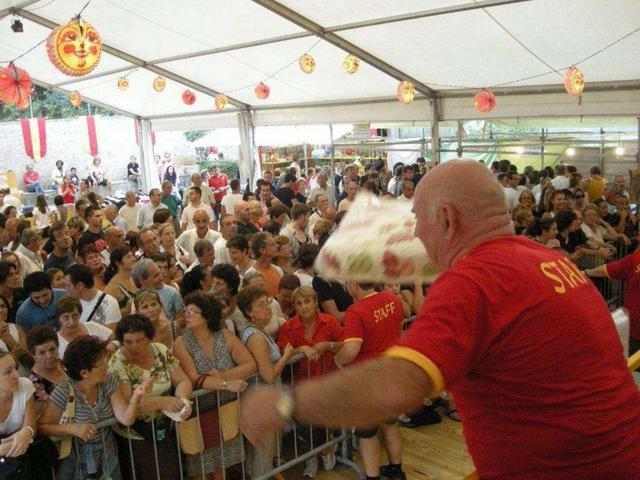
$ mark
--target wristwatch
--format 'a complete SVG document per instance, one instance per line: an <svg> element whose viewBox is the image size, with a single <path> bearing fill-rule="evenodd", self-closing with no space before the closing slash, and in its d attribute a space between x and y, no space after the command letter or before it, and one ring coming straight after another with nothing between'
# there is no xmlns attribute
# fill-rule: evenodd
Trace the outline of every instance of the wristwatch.
<svg viewBox="0 0 640 480"><path fill-rule="evenodd" d="M295 406L295 400L290 390L283 390L275 405L276 411L279 416L285 423L290 424L294 424L293 414Z"/></svg>

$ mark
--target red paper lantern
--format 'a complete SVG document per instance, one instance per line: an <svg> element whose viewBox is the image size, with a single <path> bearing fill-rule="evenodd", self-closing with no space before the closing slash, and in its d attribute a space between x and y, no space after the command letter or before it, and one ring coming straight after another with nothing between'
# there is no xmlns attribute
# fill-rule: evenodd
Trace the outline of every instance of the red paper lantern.
<svg viewBox="0 0 640 480"><path fill-rule="evenodd" d="M26 108L29 104L32 91L32 81L29 74L23 69L19 68L12 64L0 71L0 102L11 105L18 105L19 108Z"/></svg>
<svg viewBox="0 0 640 480"><path fill-rule="evenodd" d="M307 54L303 54L299 59L299 66L304 73L309 74L313 73L316 67L316 64L314 59L311 55Z"/></svg>
<svg viewBox="0 0 640 480"><path fill-rule="evenodd" d="M410 104L414 100L415 96L415 89L414 85L410 82L406 81L402 81L398 84L396 92L398 100L404 104Z"/></svg>
<svg viewBox="0 0 640 480"><path fill-rule="evenodd" d="M481 89L483 90L478 91L474 97L474 105L477 110L481 112L485 113L489 112L493 110L496 104L496 97L491 91L486 89Z"/></svg>
<svg viewBox="0 0 640 480"><path fill-rule="evenodd" d="M102 49L102 41L100 36L93 26L84 20L75 18L66 24L58 27L51 32L47 39L46 48L49 58L55 67L63 73L70 76L83 76L95 69L99 62Z"/></svg>
<svg viewBox="0 0 640 480"><path fill-rule="evenodd" d="M70 93L69 98L71 105L77 108L81 104L82 100L81 94L77 91L75 90Z"/></svg>
<svg viewBox="0 0 640 480"><path fill-rule="evenodd" d="M567 70L564 76L564 86L566 90L570 95L575 96L581 95L583 92L585 84L583 72L579 69L571 65Z"/></svg>
<svg viewBox="0 0 640 480"><path fill-rule="evenodd" d="M228 99L226 95L222 94L218 94L215 98L215 107L217 111L223 111L226 107L228 103Z"/></svg>
<svg viewBox="0 0 640 480"><path fill-rule="evenodd" d="M269 97L270 93L270 89L267 85L262 82L260 82L255 88L255 93L258 99L264 100L265 99Z"/></svg>
<svg viewBox="0 0 640 480"><path fill-rule="evenodd" d="M185 90L182 95L182 99L185 104L188 105L192 105L195 103L196 97L194 93L189 90Z"/></svg>

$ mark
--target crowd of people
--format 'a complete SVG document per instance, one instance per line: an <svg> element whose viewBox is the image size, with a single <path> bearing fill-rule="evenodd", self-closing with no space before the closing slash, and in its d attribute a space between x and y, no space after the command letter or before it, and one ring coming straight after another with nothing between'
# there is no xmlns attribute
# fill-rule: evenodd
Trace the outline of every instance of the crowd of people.
<svg viewBox="0 0 640 480"><path fill-rule="evenodd" d="M296 382L380 356L399 339L403 321L419 312L427 289L420 281L407 285L329 281L316 273L314 263L320 249L344 217L359 192L366 191L393 201L413 202L414 190L430 167L423 157L414 165L395 165L391 172L382 160L362 167L355 164L309 168L302 177L299 167L264 172L261 178L243 190L238 179L229 179L216 164L209 171L194 173L182 196L176 191L175 172L168 164L161 188L148 191L149 202L142 204L134 191L128 192L120 209L100 197L92 187L110 185L95 158L94 184L63 173L62 161L54 174L61 200L49 211L37 174L29 167L24 179L27 189L40 195L32 220L23 217L8 195L0 195L0 332L0 417L9 412L1 426L0 469L15 468L28 478L48 478L54 468L57 478L157 478L177 479L182 464L188 476L219 475L221 470L244 462L252 477L272 470L276 447L275 434L257 446L242 447L242 436L222 440L206 413L234 400L250 383L279 384L291 359L301 354L290 381ZM596 267L636 249L638 242L638 216L631 211L623 177L607 183L596 166L585 179L570 166L520 172L506 160L489 166L504 193L516 231L580 264L586 258L599 260L584 267L593 277L604 276ZM400 430L396 421L381 426L390 463L381 467L378 428L357 430L366 477L404 479ZM199 453L181 456L173 422L157 411L165 411L188 420L194 413L193 392L200 389L211 391L198 399L204 445ZM328 449L305 463L305 479L317 476L319 458L326 470L335 466L335 451ZM129 180L137 182L138 164L132 155L128 168ZM637 311L632 319L632 340L640 347ZM399 424L415 424L414 412L403 412ZM100 426L100 421L115 418L119 423L115 428ZM460 420L452 401L445 412L455 420ZM68 214L65 204L73 204L75 215Z"/></svg>

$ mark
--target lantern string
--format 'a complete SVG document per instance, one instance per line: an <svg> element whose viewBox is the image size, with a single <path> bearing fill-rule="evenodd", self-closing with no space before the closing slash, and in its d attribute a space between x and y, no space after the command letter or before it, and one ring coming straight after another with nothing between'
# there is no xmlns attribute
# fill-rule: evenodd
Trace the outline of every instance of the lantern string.
<svg viewBox="0 0 640 480"><path fill-rule="evenodd" d="M632 31L625 35L614 41L608 45L597 51L577 62L573 64L575 66L584 62L590 59L608 49L614 46L618 43L624 40L634 34L640 31L640 26Z"/></svg>

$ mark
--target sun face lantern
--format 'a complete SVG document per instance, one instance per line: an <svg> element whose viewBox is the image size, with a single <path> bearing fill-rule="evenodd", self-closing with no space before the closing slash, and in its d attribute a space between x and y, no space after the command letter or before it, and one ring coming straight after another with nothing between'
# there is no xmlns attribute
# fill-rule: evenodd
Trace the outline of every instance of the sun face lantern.
<svg viewBox="0 0 640 480"><path fill-rule="evenodd" d="M118 88L123 91L127 89L129 86L129 81L127 77L123 76L118 79L117 84Z"/></svg>
<svg viewBox="0 0 640 480"><path fill-rule="evenodd" d="M585 84L583 72L579 69L571 65L567 70L564 76L564 86L566 90L570 95L574 96L578 96L582 94L584 89Z"/></svg>
<svg viewBox="0 0 640 480"><path fill-rule="evenodd" d="M398 84L396 94L397 92L397 97L400 102L404 104L410 104L414 100L415 94L415 89L414 85L410 82L406 81L402 81Z"/></svg>
<svg viewBox="0 0 640 480"><path fill-rule="evenodd" d="M196 97L194 93L187 89L183 92L182 97L183 102L187 105L192 105L195 103Z"/></svg>
<svg viewBox="0 0 640 480"><path fill-rule="evenodd" d="M159 76L154 79L153 83L153 87L156 92L161 92L165 89L166 85L166 81L163 77Z"/></svg>
<svg viewBox="0 0 640 480"><path fill-rule="evenodd" d="M483 113L489 112L493 110L496 104L496 98L492 91L486 89L482 89L475 94L474 99L474 105L477 110Z"/></svg>
<svg viewBox="0 0 640 480"><path fill-rule="evenodd" d="M0 71L0 102L12 105L18 105L19 108L26 108L29 104L32 91L32 81L29 74L23 69L19 68L12 64Z"/></svg>
<svg viewBox="0 0 640 480"><path fill-rule="evenodd" d="M262 82L260 82L255 88L255 93L258 99L264 100L265 99L269 97L270 93L270 89L267 85Z"/></svg>
<svg viewBox="0 0 640 480"><path fill-rule="evenodd" d="M342 63L342 67L344 71L348 74L355 74L359 70L360 64L359 59L355 56L350 54L346 56Z"/></svg>
<svg viewBox="0 0 640 480"><path fill-rule="evenodd" d="M82 100L81 94L76 90L75 90L70 93L69 98L71 105L77 108L81 104Z"/></svg>
<svg viewBox="0 0 640 480"><path fill-rule="evenodd" d="M226 107L228 103L228 97L223 94L217 94L215 98L215 107L217 111L223 111Z"/></svg>
<svg viewBox="0 0 640 480"><path fill-rule="evenodd" d="M53 30L47 39L46 48L50 60L57 69L69 76L83 76L95 69L99 62L102 49L102 41L100 35L91 24L82 20L74 19L68 23L60 26Z"/></svg>
<svg viewBox="0 0 640 480"><path fill-rule="evenodd" d="M299 59L299 66L302 71L307 74L313 73L316 67L315 59L310 55L305 53Z"/></svg>

